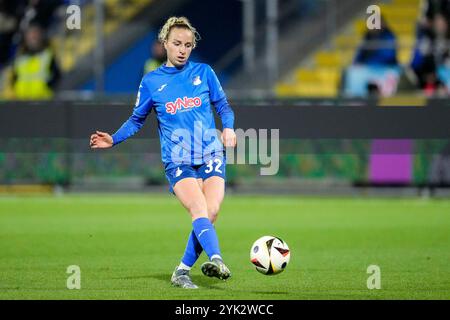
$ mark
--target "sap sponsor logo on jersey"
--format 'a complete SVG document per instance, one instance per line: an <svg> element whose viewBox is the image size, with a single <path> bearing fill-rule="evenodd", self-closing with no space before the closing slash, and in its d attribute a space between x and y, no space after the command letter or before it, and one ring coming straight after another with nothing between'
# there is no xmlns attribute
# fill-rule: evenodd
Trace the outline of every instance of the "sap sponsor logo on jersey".
<svg viewBox="0 0 450 320"><path fill-rule="evenodd" d="M176 114L178 110L184 111L186 109L191 109L195 107L199 107L203 104L201 98L197 97L191 98L185 97L182 99L183 98L178 98L173 102L169 102L165 104L166 110L166 112L172 114L172 115Z"/></svg>

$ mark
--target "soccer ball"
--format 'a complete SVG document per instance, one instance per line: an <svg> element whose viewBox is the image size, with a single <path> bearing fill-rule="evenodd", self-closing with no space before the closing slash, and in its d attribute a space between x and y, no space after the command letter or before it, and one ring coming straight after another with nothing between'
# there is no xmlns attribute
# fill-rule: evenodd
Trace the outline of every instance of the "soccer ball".
<svg viewBox="0 0 450 320"><path fill-rule="evenodd" d="M283 271L287 266L290 260L290 251L287 243L278 237L270 236L263 236L254 242L251 248L250 255L250 261L256 266L256 270L265 275L274 275Z"/></svg>

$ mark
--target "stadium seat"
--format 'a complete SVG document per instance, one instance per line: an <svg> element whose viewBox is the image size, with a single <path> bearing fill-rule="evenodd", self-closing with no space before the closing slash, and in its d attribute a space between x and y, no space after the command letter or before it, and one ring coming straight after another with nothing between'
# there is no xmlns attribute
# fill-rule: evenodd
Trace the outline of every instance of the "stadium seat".
<svg viewBox="0 0 450 320"><path fill-rule="evenodd" d="M56 48L63 48L57 52L63 72L67 72L73 69L79 59L89 53L94 48L95 40L95 28L94 24L95 8L93 4L89 3L82 7L83 21L83 33L70 33L62 32L56 35L52 41ZM106 11L104 27L105 36L111 35L124 23L130 20L146 6L156 0L132 0L128 1L112 0L105 0Z"/></svg>
<svg viewBox="0 0 450 320"><path fill-rule="evenodd" d="M302 97L306 96L333 97L338 96L341 77L341 72L351 63L364 34L367 30L366 22L362 14L349 23L349 28L345 28L335 36L332 40L328 50L319 50L313 54L312 63L306 67L302 64L294 73L293 80L287 80L286 82L277 84L275 90L278 96L283 97ZM392 1L380 4L381 11L388 24L396 35L397 41L397 58L400 64L406 64L410 62L412 52L415 41L415 32L416 20L419 15L421 0L394 0Z"/></svg>

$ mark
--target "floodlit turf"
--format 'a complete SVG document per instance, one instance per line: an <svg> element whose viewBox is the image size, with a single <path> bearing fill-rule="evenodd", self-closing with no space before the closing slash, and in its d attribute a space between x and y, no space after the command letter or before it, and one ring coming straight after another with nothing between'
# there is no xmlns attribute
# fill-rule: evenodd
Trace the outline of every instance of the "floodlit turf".
<svg viewBox="0 0 450 320"><path fill-rule="evenodd" d="M206 259L204 253L192 271L193 279L201 288L195 292L171 287L169 280L172 272L182 254L190 228L190 218L175 198L169 195L75 195L58 197L0 197L0 299L444 299L450 299L450 200L394 199L352 199L324 198L226 196L219 221L216 225L224 258L234 275L227 283L202 276L199 266ZM285 272L275 276L265 276L256 272L249 261L249 251L253 241L263 235L276 235L285 240L291 248L291 261ZM81 290L66 289L67 269L71 264L81 267ZM381 290L367 290L367 267L374 264L381 268Z"/></svg>

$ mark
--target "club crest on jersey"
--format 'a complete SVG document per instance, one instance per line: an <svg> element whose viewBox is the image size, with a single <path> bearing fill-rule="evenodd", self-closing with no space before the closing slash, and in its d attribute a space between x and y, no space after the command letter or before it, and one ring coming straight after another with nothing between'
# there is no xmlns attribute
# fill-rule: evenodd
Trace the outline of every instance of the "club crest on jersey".
<svg viewBox="0 0 450 320"><path fill-rule="evenodd" d="M178 177L184 172L178 167L174 175L176 177Z"/></svg>
<svg viewBox="0 0 450 320"><path fill-rule="evenodd" d="M166 112L173 115L177 113L178 109L182 111L186 109L190 109L196 107L200 107L202 104L202 100L198 97L190 98L186 97L182 98L178 98L173 102L169 102L165 104Z"/></svg>
<svg viewBox="0 0 450 320"><path fill-rule="evenodd" d="M201 84L202 82L200 78L200 76L195 76L197 77L194 77L193 81L193 85L197 86Z"/></svg>

